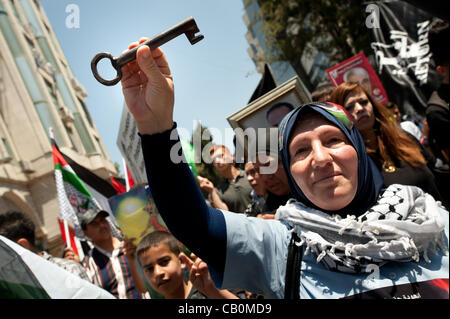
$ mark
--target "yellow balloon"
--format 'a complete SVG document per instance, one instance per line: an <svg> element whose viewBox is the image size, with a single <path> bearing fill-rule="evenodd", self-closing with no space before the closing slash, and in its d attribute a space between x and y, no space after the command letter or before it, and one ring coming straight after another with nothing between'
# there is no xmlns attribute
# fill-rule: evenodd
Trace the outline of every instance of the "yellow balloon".
<svg viewBox="0 0 450 319"><path fill-rule="evenodd" d="M126 198L118 205L117 210L116 219L124 235L129 238L135 238L139 241L142 233L147 227L149 216L148 212L143 209L147 203L139 198Z"/></svg>

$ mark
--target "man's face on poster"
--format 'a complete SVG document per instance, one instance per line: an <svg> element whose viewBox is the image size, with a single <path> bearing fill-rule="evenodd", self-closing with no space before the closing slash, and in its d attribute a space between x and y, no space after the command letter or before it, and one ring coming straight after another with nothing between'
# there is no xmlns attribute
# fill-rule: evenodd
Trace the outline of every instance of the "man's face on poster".
<svg viewBox="0 0 450 319"><path fill-rule="evenodd" d="M356 68L349 71L346 82L355 83L357 83L364 87L366 90L372 94L370 79L368 74L364 69L360 68Z"/></svg>

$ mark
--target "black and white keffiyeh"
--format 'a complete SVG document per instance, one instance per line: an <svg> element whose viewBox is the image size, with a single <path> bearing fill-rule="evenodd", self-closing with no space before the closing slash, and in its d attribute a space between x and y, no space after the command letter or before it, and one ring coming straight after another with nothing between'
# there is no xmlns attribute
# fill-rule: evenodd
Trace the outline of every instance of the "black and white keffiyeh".
<svg viewBox="0 0 450 319"><path fill-rule="evenodd" d="M366 272L366 267L372 264L381 266L388 262L400 262L419 261L421 256L429 263L428 253L433 252L438 247L448 256L448 250L446 246L444 233L445 221L440 214L439 203L434 200L432 196L424 192L418 187L395 184L388 187L379 197L375 205L363 214L357 217L348 214L345 219L337 215L333 216L317 210L310 208L295 200L290 200L285 206L281 206L277 211L275 218L288 223L300 239L299 245L306 245L305 255L311 250L317 257L317 262L321 262L330 270L352 273Z"/></svg>

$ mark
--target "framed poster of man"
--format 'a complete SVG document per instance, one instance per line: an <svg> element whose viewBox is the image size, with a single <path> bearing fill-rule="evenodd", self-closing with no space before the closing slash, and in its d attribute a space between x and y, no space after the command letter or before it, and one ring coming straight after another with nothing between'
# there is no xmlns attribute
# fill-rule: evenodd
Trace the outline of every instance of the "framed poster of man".
<svg viewBox="0 0 450 319"><path fill-rule="evenodd" d="M255 142L258 137L258 132L268 132L272 135L276 134L276 129L273 133L269 128L276 128L282 119L290 110L303 104L311 102L311 96L309 92L301 82L299 78L296 76L258 98L247 105L227 118L228 122L235 131L236 139L236 154L238 154L238 148L241 147L247 155L249 142Z"/></svg>
<svg viewBox="0 0 450 319"><path fill-rule="evenodd" d="M274 127L267 121L267 111L273 106L280 103L288 103L294 107L310 102L311 98L310 94L301 82L297 76L296 76L260 97L227 118L229 123L233 129L240 128L244 129L249 128L265 128Z"/></svg>

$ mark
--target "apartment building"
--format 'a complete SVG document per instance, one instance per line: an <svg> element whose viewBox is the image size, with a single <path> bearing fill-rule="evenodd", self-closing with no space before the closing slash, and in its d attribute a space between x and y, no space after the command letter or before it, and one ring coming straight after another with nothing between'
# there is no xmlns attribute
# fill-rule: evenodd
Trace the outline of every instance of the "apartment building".
<svg viewBox="0 0 450 319"><path fill-rule="evenodd" d="M51 144L49 137L49 128L53 129L55 139L62 152L83 167L105 180L109 180L109 175L115 173L115 169L103 144L85 103L87 92L74 76L48 20L38 0L0 0L0 214L10 210L18 210L29 214L37 226L37 237L41 247L55 253L60 252L62 248L61 235L58 222L59 210L55 183Z"/></svg>

